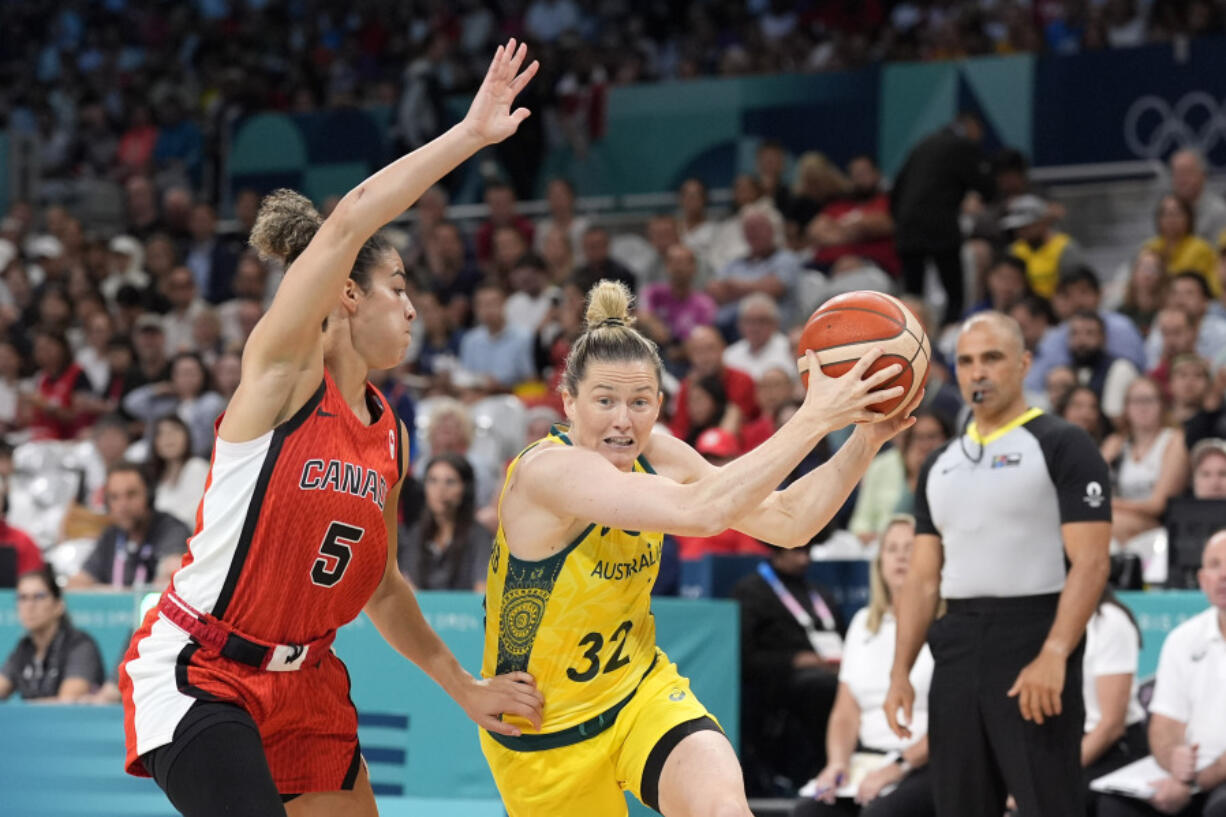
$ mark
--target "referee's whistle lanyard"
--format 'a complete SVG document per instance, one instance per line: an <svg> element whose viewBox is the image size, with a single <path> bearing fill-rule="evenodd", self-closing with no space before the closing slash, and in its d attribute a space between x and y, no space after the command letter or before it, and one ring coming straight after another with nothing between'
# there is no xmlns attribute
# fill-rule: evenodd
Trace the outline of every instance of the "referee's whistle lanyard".
<svg viewBox="0 0 1226 817"><path fill-rule="evenodd" d="M829 644L822 641L822 631L818 630L813 619L800 603L784 585L768 561L762 561L758 566L759 573L792 616L802 627L815 652L823 658L829 650ZM822 622L823 627L827 634L836 630L836 621L830 609L821 596L812 588L809 593L813 608Z"/></svg>

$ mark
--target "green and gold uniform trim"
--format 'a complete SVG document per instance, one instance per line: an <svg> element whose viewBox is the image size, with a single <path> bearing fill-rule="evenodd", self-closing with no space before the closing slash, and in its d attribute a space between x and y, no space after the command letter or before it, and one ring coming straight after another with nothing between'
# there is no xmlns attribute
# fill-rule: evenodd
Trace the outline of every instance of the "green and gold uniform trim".
<svg viewBox="0 0 1226 817"><path fill-rule="evenodd" d="M509 749L526 752L541 751L572 745L594 737L613 725L618 715L635 696L647 675L656 667L659 657L658 652L653 658L650 665L634 689L620 701L589 720L558 732L509 736L489 731L490 737L501 745Z"/></svg>
<svg viewBox="0 0 1226 817"><path fill-rule="evenodd" d="M568 555L586 539L596 526L592 522L573 541L560 551L540 561L523 561L507 552L507 573L504 585L499 623L497 674L527 670L533 643L555 583Z"/></svg>

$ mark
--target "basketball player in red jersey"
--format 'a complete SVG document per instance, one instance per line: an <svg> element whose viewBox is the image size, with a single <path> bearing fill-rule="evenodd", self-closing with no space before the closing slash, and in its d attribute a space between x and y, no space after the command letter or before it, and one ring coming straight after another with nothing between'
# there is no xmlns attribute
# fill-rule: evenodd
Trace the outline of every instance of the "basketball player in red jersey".
<svg viewBox="0 0 1226 817"><path fill-rule="evenodd" d="M509 137L529 113L510 106L539 66L534 62L521 72L527 50L513 41L499 49L465 119L448 132L360 183L324 221L305 198L285 190L265 200L252 235L253 246L290 264L275 300L244 348L240 384L218 426L213 462L188 553L165 593L134 636L120 671L129 773L153 776L185 817L268 815L375 815L375 802L357 742L357 721L346 669L329 648L336 630L364 610L390 644L428 673L485 729L517 735L499 716L513 713L540 725L542 701L531 676L519 671L480 681L465 672L427 623L396 565L396 506L402 478L409 465L404 429L381 394L367 382L368 371L396 366L407 348L413 316L400 257L375 231L410 206L419 195L479 149Z"/></svg>

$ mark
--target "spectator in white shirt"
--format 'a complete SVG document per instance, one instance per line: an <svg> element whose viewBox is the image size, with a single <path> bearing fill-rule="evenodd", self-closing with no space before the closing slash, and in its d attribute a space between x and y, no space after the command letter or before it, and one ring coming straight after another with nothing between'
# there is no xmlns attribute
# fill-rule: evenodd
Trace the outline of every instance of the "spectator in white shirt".
<svg viewBox="0 0 1226 817"><path fill-rule="evenodd" d="M786 336L780 332L780 315L778 306L773 299L762 293L754 293L743 299L738 306L737 326L741 339L731 345L724 351L723 361L726 366L744 371L757 381L769 370L778 368L787 371L793 380L798 380L797 357Z"/></svg>
<svg viewBox="0 0 1226 817"><path fill-rule="evenodd" d="M684 181L679 189L678 196L680 208L679 223L682 241L693 250L699 261L699 274L700 278L711 273L714 268L713 250L719 225L708 218L706 211L707 203L707 189L704 183L695 177Z"/></svg>
<svg viewBox="0 0 1226 817"><path fill-rule="evenodd" d="M180 520L192 531L196 526L196 514L205 486L209 471L209 464L203 458L192 456L190 431L185 423L175 414L160 417L155 423L149 465L150 474L155 490L154 508Z"/></svg>
<svg viewBox="0 0 1226 817"><path fill-rule="evenodd" d="M199 296L192 270L185 266L178 266L171 270L162 284L161 288L171 307L169 312L164 316L163 323L167 355L173 355L196 348L192 336L192 326L196 315L207 306Z"/></svg>
<svg viewBox="0 0 1226 817"><path fill-rule="evenodd" d="M1194 149L1187 148L1176 151L1170 158L1172 193L1191 208L1195 216L1194 232L1215 248L1218 244L1219 238L1226 227L1226 201L1222 196L1205 189L1206 167L1203 157Z"/></svg>
<svg viewBox="0 0 1226 817"><path fill-rule="evenodd" d="M816 792L796 805L791 817L830 817L859 814L880 817L923 817L936 814L928 777L927 694L934 662L926 645L922 648L909 676L917 692L910 725L912 738L905 740L896 736L888 726L883 709L894 655L896 634L895 601L904 584L908 572L915 529L914 518L904 515L894 516L882 532L882 546L870 569L870 602L853 616L845 639L835 703L826 728L827 764L815 779ZM836 798L837 789L848 782L852 757L857 748L882 755L875 767L860 782L854 798Z"/></svg>
<svg viewBox="0 0 1226 817"><path fill-rule="evenodd" d="M534 253L526 253L511 267L510 282L513 292L506 300L504 312L507 324L519 327L530 333L535 334L549 315L550 309L560 300L560 289L549 284L547 267L543 259Z"/></svg>
<svg viewBox="0 0 1226 817"><path fill-rule="evenodd" d="M1141 642L1140 632L1130 611L1120 603L1108 584L1094 613L1087 624L1083 660L1083 691L1086 719L1081 748L1081 759L1086 787L1093 780L1145 756L1148 752L1144 723L1145 714L1138 699L1136 678ZM1093 795L1087 793L1087 803L1092 809Z"/></svg>
<svg viewBox="0 0 1226 817"><path fill-rule="evenodd" d="M1226 813L1226 695L1223 691L1223 681L1226 677L1226 527L1212 536L1205 546L1198 576L1200 587L1210 602L1210 608L1176 627L1167 636L1160 655L1153 695L1149 708L1150 717L1148 734L1151 754L1168 775L1152 782L1154 793L1149 802L1107 794L1099 799L1099 817L1123 817L1166 814L1182 817L1223 817Z"/></svg>
<svg viewBox="0 0 1226 817"><path fill-rule="evenodd" d="M547 186L546 196L550 215L537 221L534 237L534 249L539 253L544 253L546 236L551 230L558 229L567 240L578 265L583 263L581 248L583 236L590 225L590 220L585 216L575 214L575 192L572 184L565 178L558 177L550 180Z"/></svg>
<svg viewBox="0 0 1226 817"><path fill-rule="evenodd" d="M107 357L107 346L114 332L114 322L107 311L99 311L90 316L86 322L84 336L84 343L75 353L75 361L85 372L94 391L99 394L103 394L110 381L110 369Z"/></svg>

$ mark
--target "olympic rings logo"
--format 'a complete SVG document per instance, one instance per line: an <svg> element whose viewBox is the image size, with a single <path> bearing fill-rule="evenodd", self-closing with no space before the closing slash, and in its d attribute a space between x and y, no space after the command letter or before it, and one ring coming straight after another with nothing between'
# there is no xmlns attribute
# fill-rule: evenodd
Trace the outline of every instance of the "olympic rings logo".
<svg viewBox="0 0 1226 817"><path fill-rule="evenodd" d="M1226 101L1220 102L1204 90L1186 93L1172 108L1162 97L1151 95L1141 96L1132 103L1124 117L1124 137L1127 147L1135 156L1151 159L1161 158L1173 149L1191 147L1206 155L1221 142L1226 142Z"/></svg>

